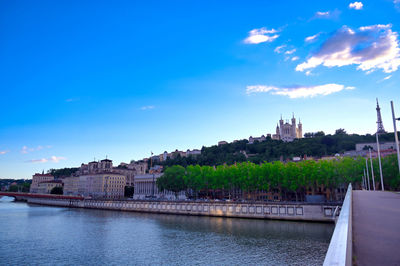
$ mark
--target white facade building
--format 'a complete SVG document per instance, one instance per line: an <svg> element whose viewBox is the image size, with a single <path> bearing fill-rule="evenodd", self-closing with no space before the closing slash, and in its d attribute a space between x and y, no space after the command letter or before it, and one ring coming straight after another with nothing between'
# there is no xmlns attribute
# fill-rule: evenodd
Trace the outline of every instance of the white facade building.
<svg viewBox="0 0 400 266"><path fill-rule="evenodd" d="M134 187L135 187L134 192L133 199L147 199L149 198L168 199L172 200L175 199L175 195L173 192L169 191L160 192L157 187L156 182L158 178L162 176L162 174L158 173L156 174L148 174L135 176ZM178 199L184 199L186 198L184 190L178 194Z"/></svg>

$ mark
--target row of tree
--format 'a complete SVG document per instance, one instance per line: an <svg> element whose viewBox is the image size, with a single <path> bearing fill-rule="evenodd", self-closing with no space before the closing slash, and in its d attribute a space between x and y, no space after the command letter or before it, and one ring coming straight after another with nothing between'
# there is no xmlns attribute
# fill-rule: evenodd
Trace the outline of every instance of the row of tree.
<svg viewBox="0 0 400 266"><path fill-rule="evenodd" d="M339 191L344 192L349 182L360 188L365 165L365 159L361 157L355 158L345 157L331 160L306 160L296 163L292 162L284 163L279 161L257 164L250 162L244 162L231 165L219 165L215 167L210 166L190 165L185 168L179 165L169 167L164 171L164 175L157 180L159 191L168 190L173 192L177 195L180 191L186 191L188 197L199 198L215 198L248 199L258 200L264 199L268 192L279 193L281 200L297 200L304 201L307 194L313 195L322 194L328 196L327 200L341 200L342 192L338 196ZM396 156L392 155L382 158L382 164L385 183L385 189L396 190L400 189L400 176L398 172ZM376 183L378 188L380 183L378 162L375 158L373 162Z"/></svg>

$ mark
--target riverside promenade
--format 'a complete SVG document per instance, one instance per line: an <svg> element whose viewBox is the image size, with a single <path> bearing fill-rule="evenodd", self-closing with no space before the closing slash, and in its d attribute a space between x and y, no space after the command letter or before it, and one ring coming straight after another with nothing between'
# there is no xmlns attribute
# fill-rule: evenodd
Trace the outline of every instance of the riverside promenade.
<svg viewBox="0 0 400 266"><path fill-rule="evenodd" d="M353 213L352 217L353 221L353 263L356 265L400 265L400 195L399 193L376 191L363 191L355 190L353 193Z"/></svg>

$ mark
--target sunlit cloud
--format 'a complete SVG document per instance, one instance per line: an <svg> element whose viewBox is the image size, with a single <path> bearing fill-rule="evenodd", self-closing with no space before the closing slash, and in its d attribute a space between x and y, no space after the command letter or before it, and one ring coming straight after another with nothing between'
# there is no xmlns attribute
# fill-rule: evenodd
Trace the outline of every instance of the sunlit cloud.
<svg viewBox="0 0 400 266"><path fill-rule="evenodd" d="M63 157L52 156L49 158L34 159L26 161L28 163L45 163L50 162L57 163L61 161L62 160L67 160L67 158Z"/></svg>
<svg viewBox="0 0 400 266"><path fill-rule="evenodd" d="M274 52L278 53L282 53L284 48L286 48L286 45L281 45L277 47L274 49Z"/></svg>
<svg viewBox="0 0 400 266"><path fill-rule="evenodd" d="M21 149L21 153L24 154L25 154L36 151L40 151L40 150L52 148L52 146L50 145L43 146L39 145L39 146L33 148L31 147L23 146Z"/></svg>
<svg viewBox="0 0 400 266"><path fill-rule="evenodd" d="M289 55L294 53L296 50L297 49L291 49L293 50L289 50L284 53L288 55Z"/></svg>
<svg viewBox="0 0 400 266"><path fill-rule="evenodd" d="M4 151L0 151L0 155L3 155L8 153L10 151L8 150L2 150Z"/></svg>
<svg viewBox="0 0 400 266"><path fill-rule="evenodd" d="M271 42L278 38L279 36L280 35L276 34L278 31L274 29L269 30L264 27L263 28L255 29L254 29L249 32L249 36L244 40L244 43L249 44L257 44L267 42Z"/></svg>
<svg viewBox="0 0 400 266"><path fill-rule="evenodd" d="M313 35L305 38L305 42L312 42L316 40L320 34L320 33Z"/></svg>
<svg viewBox="0 0 400 266"><path fill-rule="evenodd" d="M400 51L397 32L393 32L390 25L375 25L363 27L353 30L346 26L342 27L323 43L318 52L309 57L307 61L296 66L296 71L303 71L308 69L312 69L320 65L328 67L340 67L353 64L358 65L357 69L368 72L371 72L381 68L384 73L390 73L396 71L400 65Z"/></svg>
<svg viewBox="0 0 400 266"><path fill-rule="evenodd" d="M361 10L363 7L363 3L361 2L352 2L354 3L350 3L349 6L350 9Z"/></svg>
<svg viewBox="0 0 400 266"><path fill-rule="evenodd" d="M295 56L291 58L291 61L296 61L300 58L297 56Z"/></svg>
<svg viewBox="0 0 400 266"><path fill-rule="evenodd" d="M383 79L383 80L387 80L391 78L393 76L391 75L388 76L384 78Z"/></svg>
<svg viewBox="0 0 400 266"><path fill-rule="evenodd" d="M147 106L144 106L139 109L143 110L150 110L155 108L155 106L151 105Z"/></svg>
<svg viewBox="0 0 400 266"><path fill-rule="evenodd" d="M268 92L273 95L278 95L287 96L292 99L299 98L310 98L318 96L324 96L344 90L352 90L356 87L345 87L344 85L336 84L332 83L332 84L319 85L315 86L303 86L297 85L284 87L268 86L263 85L247 86L246 91L247 94L264 93Z"/></svg>

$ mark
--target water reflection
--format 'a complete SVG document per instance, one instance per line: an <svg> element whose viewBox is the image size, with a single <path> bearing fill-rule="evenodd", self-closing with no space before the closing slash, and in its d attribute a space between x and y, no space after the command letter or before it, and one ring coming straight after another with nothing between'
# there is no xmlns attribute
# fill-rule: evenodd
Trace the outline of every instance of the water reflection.
<svg viewBox="0 0 400 266"><path fill-rule="evenodd" d="M263 220L235 219L211 217L148 214L140 213L48 207L5 201L1 200L0 205L0 261L9 264L46 264L50 265L95 264L109 265L132 264L148 265L153 264L172 265L196 265L200 264L235 265L243 264L262 265L321 265L333 230L333 224L328 224ZM14 256L9 256L11 251Z"/></svg>

